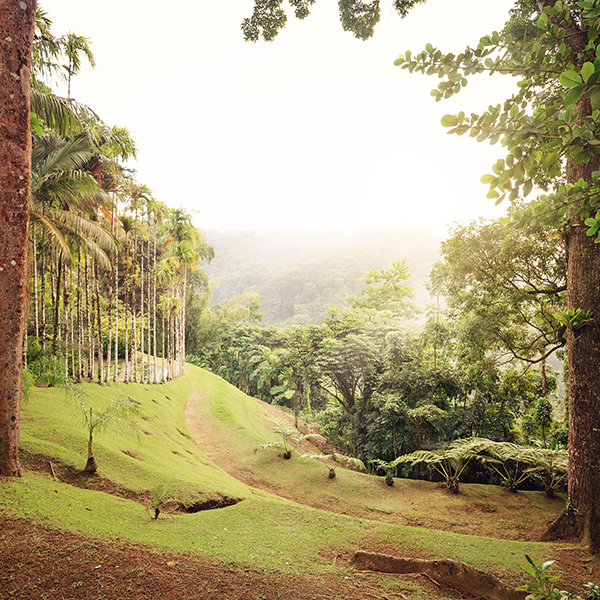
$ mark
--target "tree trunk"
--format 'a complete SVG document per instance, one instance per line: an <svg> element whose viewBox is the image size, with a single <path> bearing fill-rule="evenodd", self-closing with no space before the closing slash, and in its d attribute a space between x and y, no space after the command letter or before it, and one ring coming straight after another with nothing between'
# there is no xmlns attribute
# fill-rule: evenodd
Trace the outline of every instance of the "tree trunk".
<svg viewBox="0 0 600 600"><path fill-rule="evenodd" d="M94 433L90 432L88 443L88 457L84 471L88 473L95 473L97 470L97 464L96 464L93 452L93 434Z"/></svg>
<svg viewBox="0 0 600 600"><path fill-rule="evenodd" d="M568 236L568 263L567 304L569 308L581 308L592 312L593 321L586 327L580 330L568 332L569 390L568 400L569 410L569 493L567 510L582 515L581 530L582 543L592 552L598 549L598 524L600 520L600 461L600 430L597 425L600 412L600 390L598 386L600 363L600 246L594 243L594 238L586 235L587 229L579 219L571 217L571 229Z"/></svg>
<svg viewBox="0 0 600 600"><path fill-rule="evenodd" d="M113 283L112 279L113 275L112 270L108 273L108 306L107 319L108 323L107 352L106 379L107 384L110 380L112 343L112 324L113 310L112 306L113 298Z"/></svg>
<svg viewBox="0 0 600 600"><path fill-rule="evenodd" d="M141 358L140 369L140 383L145 383L144 374L144 349L145 343L144 326L145 322L144 315L144 306L145 274L144 269L145 263L144 258L144 244L142 240L140 251L140 326L139 330L140 342L140 354Z"/></svg>
<svg viewBox="0 0 600 600"><path fill-rule="evenodd" d="M88 258L85 256L85 287L86 309L87 338L88 350L88 378L93 381L94 369L94 358L93 354L94 348L93 349L94 343L92 329L92 319L90 299L90 290L88 266Z"/></svg>
<svg viewBox="0 0 600 600"><path fill-rule="evenodd" d="M77 325L78 333L77 356L77 371L76 380L79 384L83 377L83 371L82 350L84 342L84 338L83 323L84 323L82 301L82 278L81 255L81 245L78 246L78 272L77 277L78 281L77 290Z"/></svg>
<svg viewBox="0 0 600 600"><path fill-rule="evenodd" d="M0 4L0 125L0 222L0 331L0 432L0 475L20 476L18 453L21 393L22 383L23 338L27 297L27 258L29 231L31 162L30 105L30 78L33 34L36 0L6 0Z"/></svg>
<svg viewBox="0 0 600 600"><path fill-rule="evenodd" d="M118 280L119 264L119 254L118 250L115 250L114 273L114 284L115 306L115 341L114 356L115 368L113 377L113 381L116 382L117 380L119 368L119 314L118 310L119 300L119 284Z"/></svg>
<svg viewBox="0 0 600 600"><path fill-rule="evenodd" d="M53 320L54 324L53 331L53 338L52 351L55 356L58 354L58 343L60 339L60 299L62 276L62 259L58 253L56 263L57 270L55 278L55 290L53 310Z"/></svg>
<svg viewBox="0 0 600 600"><path fill-rule="evenodd" d="M157 222L155 218L154 224L155 224L154 228L153 261L153 271L152 269L153 277L153 306L152 310L153 314L153 382L154 384L158 383L157 374L157 364L156 323L157 312L156 309L156 280L157 240Z"/></svg>
<svg viewBox="0 0 600 600"><path fill-rule="evenodd" d="M165 321L165 316L163 312L162 317L162 365L161 382L166 381L165 362L165 338L166 334Z"/></svg>
<svg viewBox="0 0 600 600"><path fill-rule="evenodd" d="M567 243L567 305L569 309L580 309L591 312L592 319L585 327L575 330L569 329L567 333L569 371L568 380L569 443L568 501L564 511L544 535L544 539L551 539L574 533L580 537L583 545L592 553L599 549L600 498L600 429L597 424L600 413L600 389L597 382L600 377L600 245L594 242L594 236L586 236L587 228L579 217L571 209L568 216ZM567 163L567 181L574 184L581 178L592 183L592 172L597 170L600 162L597 157L584 164ZM581 117L591 114L590 102L583 98L576 105Z"/></svg>
<svg viewBox="0 0 600 600"><path fill-rule="evenodd" d="M131 293L132 330L131 341L131 354L133 374L133 381L137 383L138 381L138 362L137 339L137 319L136 310L137 300L136 295L137 273L137 265L135 261L137 257L137 238L135 235L134 242L132 264Z"/></svg>
<svg viewBox="0 0 600 600"><path fill-rule="evenodd" d="M45 351L46 335L46 313L45 294L46 290L45 271L45 230L42 230L42 237L40 255L41 287L40 291L41 313L41 346Z"/></svg>
<svg viewBox="0 0 600 600"><path fill-rule="evenodd" d="M128 274L128 269L126 266L125 273L124 295L125 301L125 312L124 335L125 342L124 353L124 381L129 383L129 350L128 346L129 342L128 335L128 297L129 299L128 291L130 284Z"/></svg>
<svg viewBox="0 0 600 600"><path fill-rule="evenodd" d="M38 290L37 267L37 245L35 225L32 225L32 239L33 261L33 274L34 280L33 284L34 290L34 297L35 319L35 332L36 338L39 344L39 309Z"/></svg>
<svg viewBox="0 0 600 600"><path fill-rule="evenodd" d="M104 367L103 362L103 343L101 323L101 310L100 297L97 260L94 260L94 289L96 300L97 330L97 334L98 348L97 352L98 370L98 384L102 384L103 380Z"/></svg>
<svg viewBox="0 0 600 600"><path fill-rule="evenodd" d="M70 270L65 264L63 279L63 311L64 333L64 354L65 374L65 378L68 378L69 374L69 321L68 317L70 308L70 295L68 283L68 277Z"/></svg>

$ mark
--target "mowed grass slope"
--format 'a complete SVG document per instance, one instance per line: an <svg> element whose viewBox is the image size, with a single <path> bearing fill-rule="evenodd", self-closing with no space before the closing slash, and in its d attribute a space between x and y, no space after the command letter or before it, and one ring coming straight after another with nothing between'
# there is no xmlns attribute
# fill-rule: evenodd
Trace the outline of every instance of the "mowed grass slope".
<svg viewBox="0 0 600 600"><path fill-rule="evenodd" d="M131 398L141 405L138 432L125 429L98 434L93 445L100 474L124 488L138 492L164 486L180 499L191 501L222 496L245 499L234 506L190 514L167 514L154 521L145 505L108 494L79 488L54 481L51 475L26 471L21 479L0 481L0 508L9 514L59 529L83 533L104 540L118 539L150 544L160 550L199 553L217 561L230 562L273 573L305 572L339 574L348 569L347 560L356 549L379 550L399 555L462 560L518 582L524 578L517 566L527 553L537 562L553 558L553 546L536 543L463 535L447 529L466 530L465 515L472 521L470 531L478 531L478 523L500 523L513 538L525 527L521 521L525 506L528 514L539 513L541 522L550 520L560 509L560 503L548 503L542 494L512 494L490 486L463 486L460 496L449 495L426 482L397 481L393 489L383 485L383 479L338 468L338 477L329 481L325 467L311 460L283 460L275 448L254 454L253 450L261 441L278 439L271 431L271 408L245 395L216 376L187 364L185 377L159 386L117 383L106 386L83 384L90 402L101 409L116 397ZM61 464L82 470L87 456L87 433L73 418L73 409L59 389L38 389L23 408L21 436L23 452L43 455ZM184 422L184 410L189 397L186 420L198 441L197 445ZM434 530L437 524L447 531Z"/></svg>

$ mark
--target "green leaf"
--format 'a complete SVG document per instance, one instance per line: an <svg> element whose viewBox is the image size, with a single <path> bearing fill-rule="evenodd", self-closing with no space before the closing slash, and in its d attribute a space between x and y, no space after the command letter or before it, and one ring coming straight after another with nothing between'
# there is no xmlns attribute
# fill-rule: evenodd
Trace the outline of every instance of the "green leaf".
<svg viewBox="0 0 600 600"><path fill-rule="evenodd" d="M531 179L527 179L529 180L526 180L523 186L523 195L524 197L528 196L531 191L532 191L533 186L533 182Z"/></svg>
<svg viewBox="0 0 600 600"><path fill-rule="evenodd" d="M555 562L554 560L550 560L543 563L540 568L540 571L544 571L550 567Z"/></svg>
<svg viewBox="0 0 600 600"><path fill-rule="evenodd" d="M43 121L32 111L30 114L31 127L40 135L44 134L43 133Z"/></svg>
<svg viewBox="0 0 600 600"><path fill-rule="evenodd" d="M600 86L598 87L594 87L589 94L589 96L593 110L597 110L600 106Z"/></svg>
<svg viewBox="0 0 600 600"><path fill-rule="evenodd" d="M486 197L489 199L494 199L499 198L500 194L495 190L491 190L487 193Z"/></svg>
<svg viewBox="0 0 600 600"><path fill-rule="evenodd" d="M560 83L565 87L569 88L573 88L582 84L581 76L573 70L569 70L564 72L560 76Z"/></svg>
<svg viewBox="0 0 600 600"><path fill-rule="evenodd" d="M491 174L485 174L480 178L480 182L483 184L487 185L492 183L497 178L493 175Z"/></svg>
<svg viewBox="0 0 600 600"><path fill-rule="evenodd" d="M441 122L442 126L447 127L453 127L457 125L457 118L453 115L446 115L442 117Z"/></svg>
<svg viewBox="0 0 600 600"><path fill-rule="evenodd" d="M545 13L541 13L539 19L538 17L537 25L538 29L545 29L547 25L548 19L547 15Z"/></svg>
<svg viewBox="0 0 600 600"><path fill-rule="evenodd" d="M585 86L581 85L568 90L570 91L566 95L565 100L565 104L568 106L575 104L578 101L585 90Z"/></svg>
<svg viewBox="0 0 600 600"><path fill-rule="evenodd" d="M595 73L595 68L592 62L587 62L582 66L581 73L581 78L582 76L584 82L587 82L590 77Z"/></svg>

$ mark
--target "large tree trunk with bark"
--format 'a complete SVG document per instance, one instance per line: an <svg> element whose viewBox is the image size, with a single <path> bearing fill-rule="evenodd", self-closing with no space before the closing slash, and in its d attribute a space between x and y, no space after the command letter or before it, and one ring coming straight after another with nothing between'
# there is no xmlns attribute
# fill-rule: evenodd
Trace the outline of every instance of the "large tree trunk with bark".
<svg viewBox="0 0 600 600"><path fill-rule="evenodd" d="M591 320L583 327L577 329L569 328L567 333L569 370L568 381L569 443L568 501L564 511L550 527L542 539L554 539L576 534L588 550L594 554L600 547L599 531L600 517L600 387L598 383L600 376L600 245L594 242L595 236L588 236L586 227L582 219L570 210L566 238L568 255L567 276L567 309L579 309L591 312ZM592 183L592 172L598 170L600 161L596 158L585 164L575 164L571 162L567 165L567 178L569 183L575 183L581 179ZM581 117L592 113L588 100L582 99L576 105Z"/></svg>
<svg viewBox="0 0 600 600"><path fill-rule="evenodd" d="M600 521L600 388L598 384L600 365L600 246L594 243L594 238L586 235L587 228L579 219L571 218L571 231L568 235L568 281L567 303L569 308L591 311L593 321L584 328L568 331L569 389L569 492L567 508L569 512L580 516L580 534L583 545L593 552L598 551L598 525Z"/></svg>
<svg viewBox="0 0 600 600"><path fill-rule="evenodd" d="M30 203L31 155L30 112L30 85L32 46L36 0L6 0L0 3L0 183L0 242L0 474L8 476L20 476L18 453L23 350L23 332L25 323L27 290L27 257Z"/></svg>

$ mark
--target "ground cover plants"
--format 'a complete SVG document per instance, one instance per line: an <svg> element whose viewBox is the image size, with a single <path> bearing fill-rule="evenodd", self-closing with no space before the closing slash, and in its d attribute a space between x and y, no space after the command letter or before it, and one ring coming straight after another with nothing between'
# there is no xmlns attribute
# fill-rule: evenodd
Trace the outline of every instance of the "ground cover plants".
<svg viewBox="0 0 600 600"><path fill-rule="evenodd" d="M332 480L318 463L295 456L283 462L277 452L253 453L257 443L274 435L270 418L286 418L280 410L252 399L210 373L187 364L187 376L160 386L117 383L110 386L83 385L91 402L103 409L118 395L140 403L140 436L127 429L107 431L94 441L99 473L79 478L79 487L68 483L67 472L80 474L86 457L87 432L72 419L61 388L36 388L24 408L22 445L25 468L23 478L0 482L2 574L0 596L29 598L127 597L134 589L140 598L170 597L179 597L183 589L194 590L198 597L265 598L427 598L452 596L423 578L360 573L351 567L352 554L358 549L402 555L460 560L494 573L517 585L525 581L518 567L526 553L538 564L553 558L564 573L564 584L579 589L599 570L598 561L585 558L576 545L551 546L533 541L561 506L562 499L551 500L542 492L521 492L516 495L501 487L463 484L457 497L437 488L435 483L397 479L394 487L383 486L381 478L349 470ZM180 507L230 497L238 502L216 510L186 512ZM168 499L160 505L160 517L155 519L153 490L168 490ZM302 452L318 451L306 440L302 441ZM193 566L207 575L192 581ZM130 566L127 578L118 576L125 564ZM109 482L120 491L112 494Z"/></svg>

